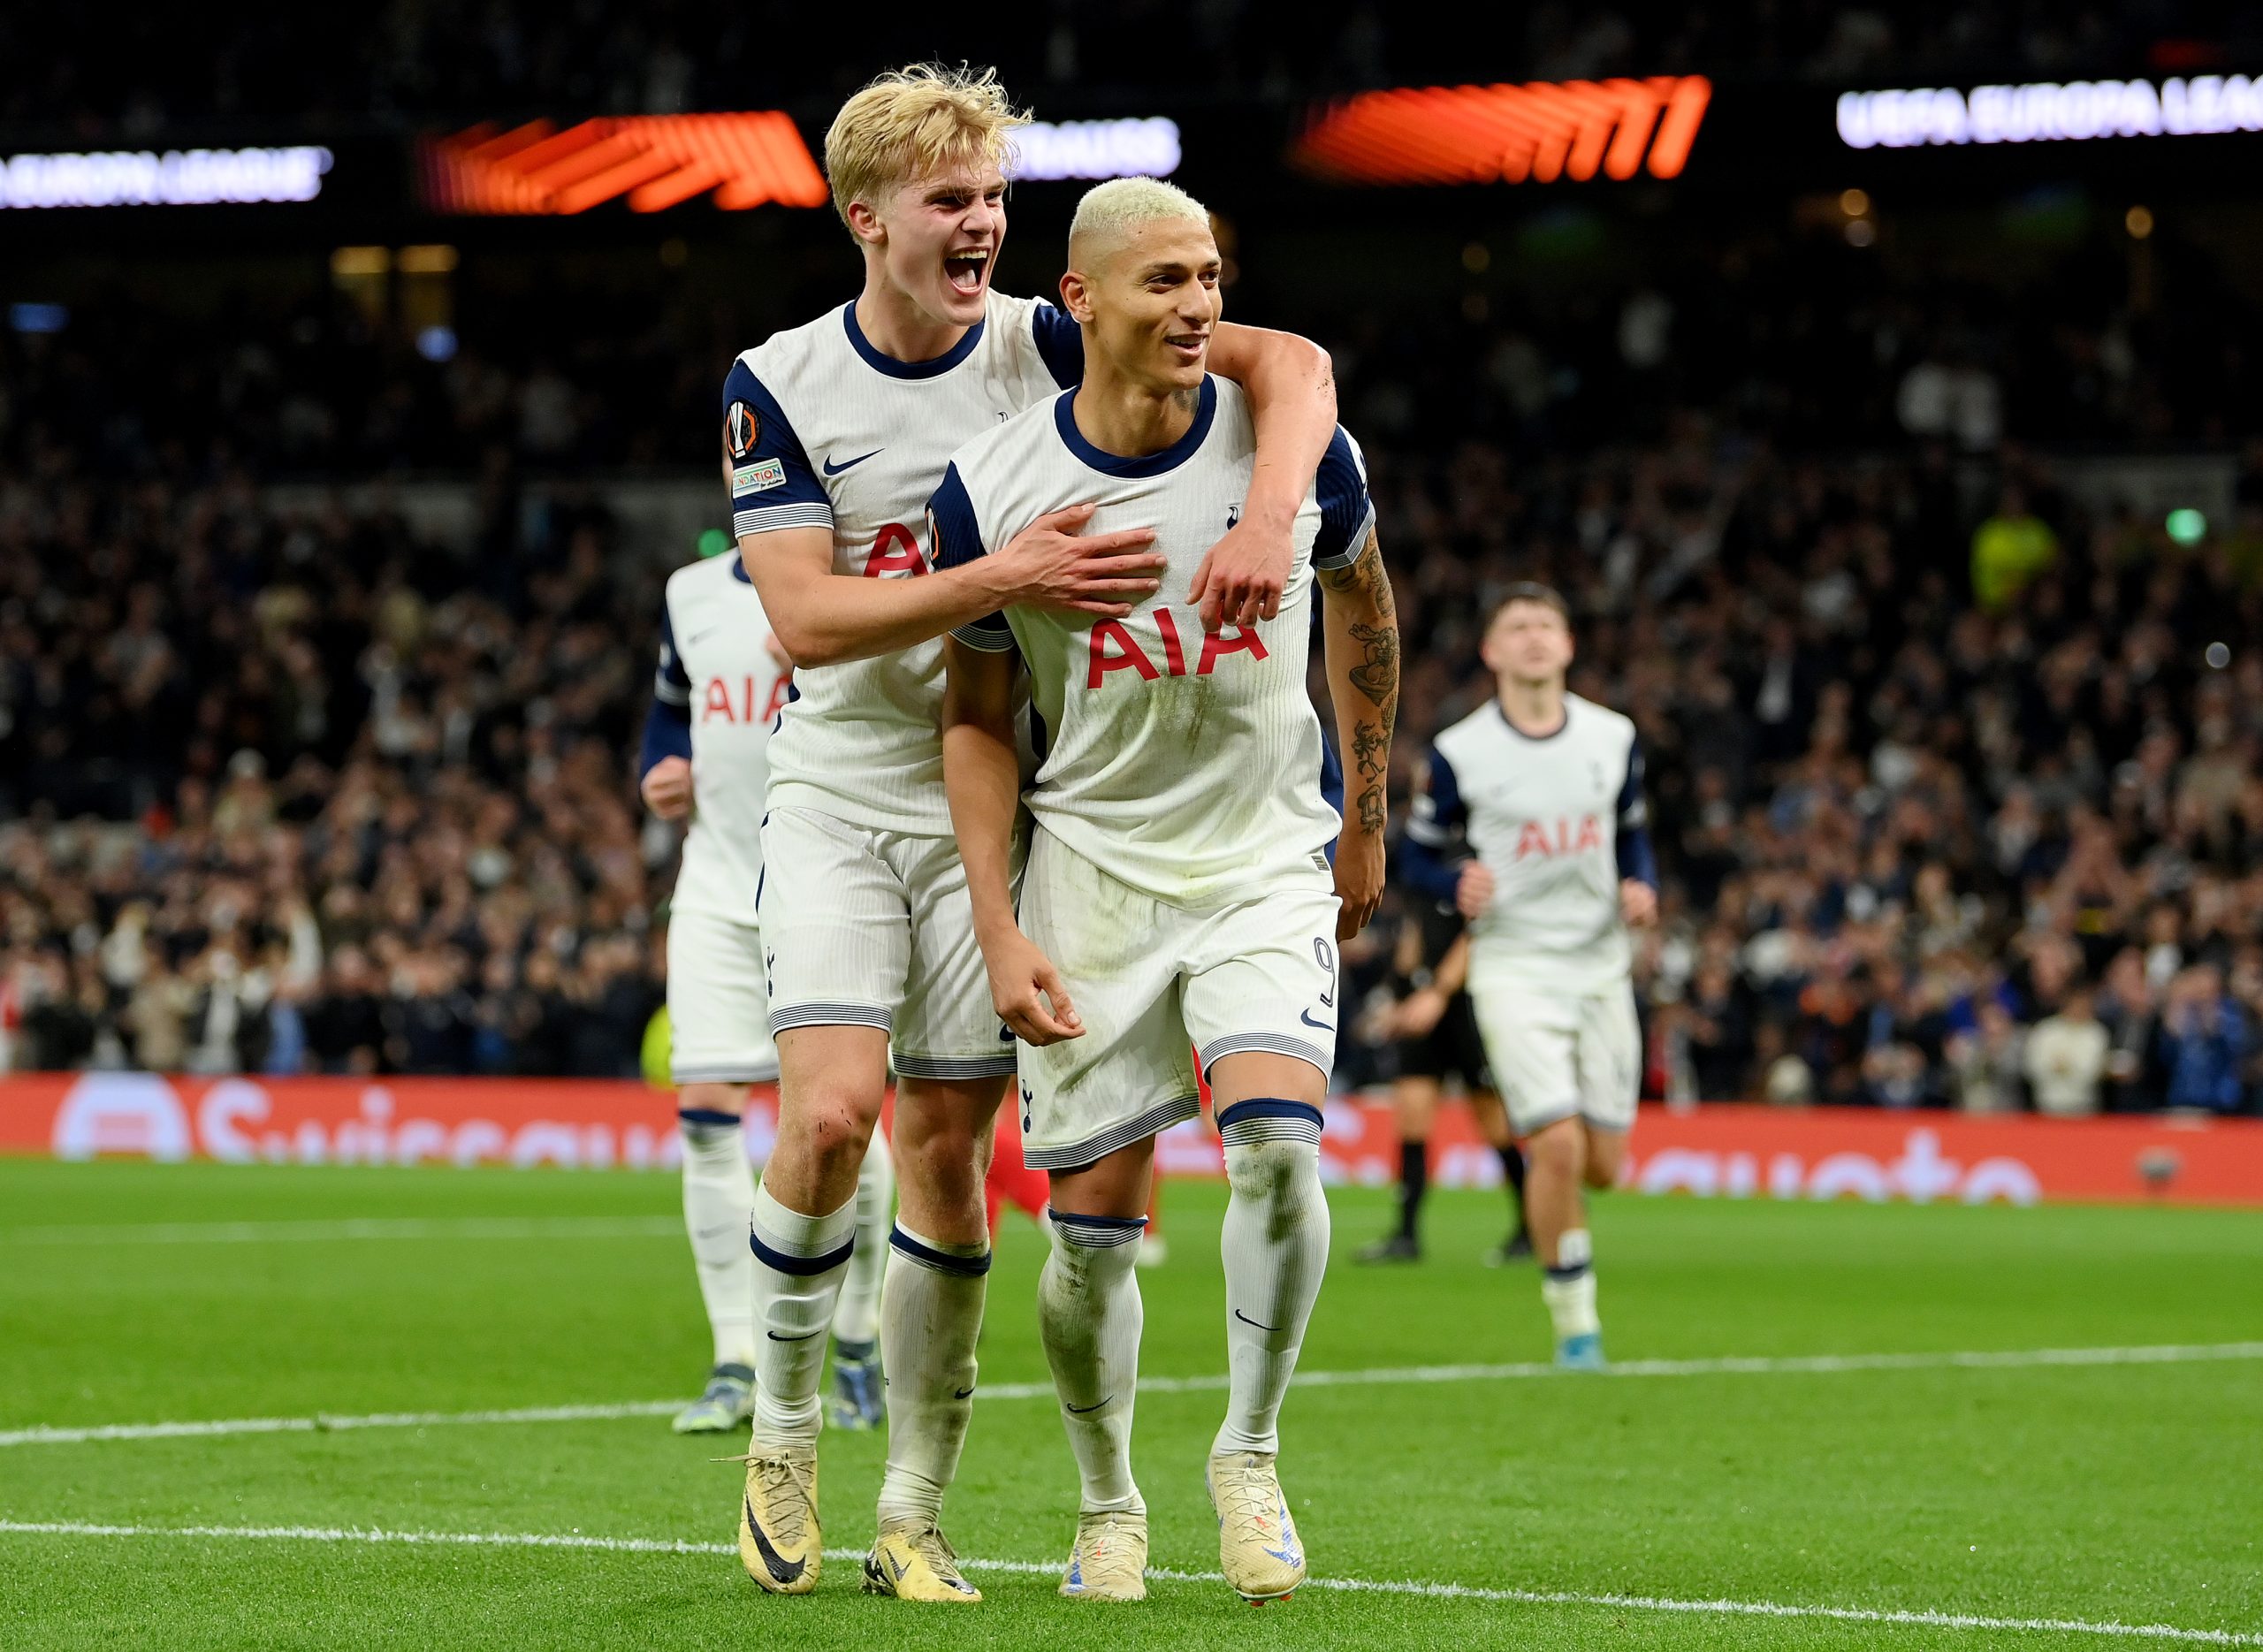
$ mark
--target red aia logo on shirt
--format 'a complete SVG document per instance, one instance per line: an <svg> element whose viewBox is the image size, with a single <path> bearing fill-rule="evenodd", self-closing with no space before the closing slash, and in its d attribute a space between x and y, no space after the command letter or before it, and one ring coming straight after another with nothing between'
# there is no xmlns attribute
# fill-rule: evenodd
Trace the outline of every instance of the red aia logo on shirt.
<svg viewBox="0 0 2263 1652"><path fill-rule="evenodd" d="M1530 856L1551 857L1602 849L1603 838L1599 819L1592 814L1579 818L1575 830L1571 818L1559 818L1554 824L1554 837L1551 838L1548 822L1527 821L1521 826L1513 856L1520 861Z"/></svg>
<svg viewBox="0 0 2263 1652"><path fill-rule="evenodd" d="M733 686L727 678L709 677L704 690L700 720L703 724L716 719L733 723L756 721L757 676L750 674L740 679L737 703L733 700ZM790 676L781 674L773 680L758 720L766 722L774 717L789 696Z"/></svg>
<svg viewBox="0 0 2263 1652"><path fill-rule="evenodd" d="M882 529L867 557L863 576L877 578L898 572L917 576L929 571L915 535L903 524L890 523Z"/></svg>
<svg viewBox="0 0 2263 1652"><path fill-rule="evenodd" d="M1185 649L1173 613L1161 607L1154 612L1156 643L1164 662L1160 669L1126 622L1109 620L1097 620L1087 635L1088 662L1087 689L1098 689L1108 673L1121 669L1134 669L1144 681L1154 681L1162 675L1188 676ZM1269 654L1255 629L1235 626L1233 635L1205 634L1193 675L1210 675L1219 657L1246 651L1262 661Z"/></svg>

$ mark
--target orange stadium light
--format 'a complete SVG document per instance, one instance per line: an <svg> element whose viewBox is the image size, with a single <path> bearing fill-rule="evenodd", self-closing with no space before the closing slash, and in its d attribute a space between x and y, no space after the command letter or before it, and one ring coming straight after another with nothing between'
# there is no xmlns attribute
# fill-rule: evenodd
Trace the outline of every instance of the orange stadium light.
<svg viewBox="0 0 2263 1652"><path fill-rule="evenodd" d="M1623 181L1644 168L1656 179L1672 179L1681 173L1710 102L1711 84L1703 76L1657 76L1649 78L1384 90L1357 95L1317 112L1292 156L1298 166L1329 181L1377 185L1421 185L1588 181L1598 174Z"/></svg>
<svg viewBox="0 0 2263 1652"><path fill-rule="evenodd" d="M575 214L622 196L632 211L657 212L711 191L718 208L738 211L770 202L804 208L821 206L829 199L826 182L792 118L781 111L591 118L562 129L541 118L505 131L490 122L421 144L421 171L426 207L447 214L498 216Z"/></svg>

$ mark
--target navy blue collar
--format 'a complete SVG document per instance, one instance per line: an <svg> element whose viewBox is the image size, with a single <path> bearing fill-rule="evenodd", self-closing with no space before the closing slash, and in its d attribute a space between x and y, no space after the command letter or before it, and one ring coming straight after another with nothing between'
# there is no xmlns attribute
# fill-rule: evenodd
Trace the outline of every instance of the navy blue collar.
<svg viewBox="0 0 2263 1652"><path fill-rule="evenodd" d="M856 316L856 303L852 301L842 312L848 339L861 359L871 368L891 377L911 380L929 378L946 373L964 360L976 347L987 324L987 316L969 328L957 343L943 354L923 362L909 362L885 354L865 335Z"/></svg>
<svg viewBox="0 0 2263 1652"><path fill-rule="evenodd" d="M1197 412L1187 431L1169 447L1151 454L1132 457L1111 454L1093 445L1078 428L1073 413L1074 389L1063 392L1055 401L1055 424L1062 439L1072 453L1091 468L1121 478L1146 478L1162 475L1184 462L1200 449L1209 431L1215 415L1216 393L1215 380L1206 373L1200 385Z"/></svg>
<svg viewBox="0 0 2263 1652"><path fill-rule="evenodd" d="M1567 697L1563 708L1563 714L1557 726L1544 734L1535 735L1529 734L1520 728L1509 719L1497 692L1490 701L1505 727L1518 738L1536 742L1552 740L1564 733L1568 725L1570 718L1570 702Z"/></svg>

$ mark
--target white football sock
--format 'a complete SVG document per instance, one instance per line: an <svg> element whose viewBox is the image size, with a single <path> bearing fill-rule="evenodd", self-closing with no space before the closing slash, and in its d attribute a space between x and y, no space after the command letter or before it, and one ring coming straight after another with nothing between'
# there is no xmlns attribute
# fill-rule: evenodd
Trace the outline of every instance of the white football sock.
<svg viewBox="0 0 2263 1652"><path fill-rule="evenodd" d="M955 1476L971 1413L977 1372L976 1352L991 1257L988 1244L942 1245L897 1226L891 1236L892 1254L881 1293L880 1338L888 1382L888 1448L878 1509L880 1526L925 1526L938 1519L944 1492Z"/></svg>
<svg viewBox="0 0 2263 1652"><path fill-rule="evenodd" d="M1219 1119L1231 1191L1221 1239L1229 1306L1230 1405L1213 1452L1277 1450L1277 1417L1326 1268L1331 1220L1318 1169L1319 1112L1305 1104L1259 1098L1225 1108Z"/></svg>
<svg viewBox="0 0 2263 1652"><path fill-rule="evenodd" d="M1592 1268L1592 1243L1588 1229L1577 1229L1565 1231L1557 1242L1558 1265L1544 1269L1541 1288L1558 1342L1577 1336L1600 1333L1596 1306L1596 1279Z"/></svg>
<svg viewBox="0 0 2263 1652"><path fill-rule="evenodd" d="M766 1445L814 1449L823 1418L818 1393L826 1351L825 1332L832 1321L835 1300L850 1264L857 1204L853 1197L830 1214L812 1216L794 1212L774 1199L766 1184L756 1189L751 1222L757 1324L765 1335L757 1346L757 1389L753 1434Z"/></svg>
<svg viewBox="0 0 2263 1652"><path fill-rule="evenodd" d="M684 1108L678 1113L682 1147L682 1178L684 1217L712 1336L714 1364L754 1365L756 1353L753 1257L749 1245L749 1225L755 1189L753 1175L745 1154L743 1123L737 1117L714 1109Z"/></svg>
<svg viewBox="0 0 2263 1652"><path fill-rule="evenodd" d="M883 1133L875 1129L860 1170L857 1195L855 1246L831 1327L834 1342L856 1347L870 1347L878 1338L881 1282L886 1265L894 1207L895 1183L891 1156Z"/></svg>
<svg viewBox="0 0 2263 1652"><path fill-rule="evenodd" d="M1063 1420L1082 1480L1081 1509L1087 1512L1109 1511L1145 1513L1145 1505L1132 1477L1129 1453L1144 1308L1135 1270L1145 1220L1084 1216L1051 1210L1054 1243L1039 1285L1038 1314L1040 1333L1063 1409Z"/></svg>

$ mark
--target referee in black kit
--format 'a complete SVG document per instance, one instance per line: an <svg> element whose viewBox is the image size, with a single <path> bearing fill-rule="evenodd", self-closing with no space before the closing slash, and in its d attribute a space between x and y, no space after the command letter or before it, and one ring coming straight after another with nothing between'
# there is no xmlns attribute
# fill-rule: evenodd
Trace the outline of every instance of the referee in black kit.
<svg viewBox="0 0 2263 1652"><path fill-rule="evenodd" d="M1500 1155L1513 1222L1509 1237L1486 1258L1496 1266L1522 1260L1533 1253L1523 1215L1524 1160L1514 1141L1502 1101L1494 1088L1466 983L1469 945L1458 911L1424 901L1402 920L1393 962L1392 1001L1383 1024L1398 1054L1393 1102L1400 1138L1398 1228L1358 1253L1363 1263L1411 1262L1421 1260L1420 1213L1429 1180L1429 1145L1436 1106L1449 1077L1459 1080L1481 1131Z"/></svg>

